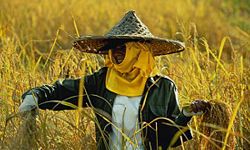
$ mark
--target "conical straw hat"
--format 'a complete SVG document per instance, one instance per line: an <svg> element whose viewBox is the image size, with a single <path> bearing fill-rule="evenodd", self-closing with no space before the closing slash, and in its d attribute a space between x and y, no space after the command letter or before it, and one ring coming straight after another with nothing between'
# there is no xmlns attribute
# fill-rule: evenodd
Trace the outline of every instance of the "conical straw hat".
<svg viewBox="0 0 250 150"><path fill-rule="evenodd" d="M143 44L147 45L152 52L154 56L164 55L183 51L185 48L184 44L178 41L160 38L155 36L151 33L146 25L142 23L142 21L136 16L135 11L130 11L125 14L125 15L120 21L119 23L115 25L112 29L103 36L82 36L78 39L74 41L73 46L83 52L90 53L103 54L107 54L107 49L103 49L107 44L114 43L118 43L134 41L143 43Z"/></svg>

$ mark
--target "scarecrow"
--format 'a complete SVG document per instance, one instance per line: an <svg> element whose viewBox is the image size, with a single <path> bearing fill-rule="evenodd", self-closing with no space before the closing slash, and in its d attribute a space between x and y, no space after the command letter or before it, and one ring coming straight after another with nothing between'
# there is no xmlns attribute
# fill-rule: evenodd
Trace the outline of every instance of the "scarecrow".
<svg viewBox="0 0 250 150"><path fill-rule="evenodd" d="M198 115L204 113L210 106L209 102L202 100L195 100L187 107L180 110L177 93L177 88L175 84L169 77L157 75L154 70L155 66L154 56L164 55L183 51L185 47L182 43L177 41L164 39L153 36L149 30L136 15L134 11L128 11L125 15L105 36L83 36L74 42L74 47L84 52L89 53L101 54L105 55L105 67L94 73L79 79L69 79L59 80L52 85L45 85L31 89L24 93L22 97L23 101L19 108L20 112L30 111L37 108L55 110L65 110L73 108L58 102L58 100L71 103L78 106L79 97L83 97L83 107L90 107L94 110L95 116L98 121L98 125L96 125L96 135L97 149L103 150L106 149L136 149L140 150L163 148L174 147L192 138L191 133L187 125L193 115ZM79 95L79 93L84 93L84 95Z"/></svg>

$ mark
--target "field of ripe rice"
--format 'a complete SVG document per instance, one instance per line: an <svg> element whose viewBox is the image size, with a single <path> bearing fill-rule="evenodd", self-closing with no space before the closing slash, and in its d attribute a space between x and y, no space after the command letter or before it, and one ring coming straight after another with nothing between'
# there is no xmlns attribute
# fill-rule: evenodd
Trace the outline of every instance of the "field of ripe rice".
<svg viewBox="0 0 250 150"><path fill-rule="evenodd" d="M72 150L83 149L96 149L93 116L92 111L88 108L75 111L57 111L41 110L35 121L31 116L24 119L18 113L18 108L21 102L21 95L30 88L52 83L61 78L77 78L93 72L104 66L103 56L82 53L72 48L72 41L80 35L103 35L119 21L128 10L135 10L137 14L154 35L164 38L179 40L185 42L186 50L182 53L156 57L157 66L161 74L171 77L177 84L181 106L185 105L195 99L205 99L211 101L214 105L212 113L199 117L193 117L190 127L195 135L193 139L175 149L190 150L231 149L242 150L249 149L250 145L250 35L250 0L143 0L139 1L135 0L70 0L32 0L0 0L0 128L0 149L42 149L46 150L55 149L68 149Z"/></svg>

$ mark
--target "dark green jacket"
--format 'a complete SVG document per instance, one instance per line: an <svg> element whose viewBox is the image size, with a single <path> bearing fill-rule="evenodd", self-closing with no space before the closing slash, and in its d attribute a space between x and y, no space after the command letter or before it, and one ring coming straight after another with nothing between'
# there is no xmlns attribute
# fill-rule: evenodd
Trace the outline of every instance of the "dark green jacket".
<svg viewBox="0 0 250 150"><path fill-rule="evenodd" d="M182 142L192 138L190 131L186 128L188 121L192 118L186 117L180 111L178 103L177 92L176 86L172 80L165 77L155 76L147 80L140 104L139 109L139 117L140 127L143 128L142 137L145 149L156 149L157 146L161 146L164 150L171 146L172 147L182 144L180 138L182 138ZM78 106L79 92L82 89L84 94L83 99L83 106L92 107L95 113L96 118L100 126L96 125L96 135L97 147L101 150L108 149L108 136L112 129L108 120L111 120L112 112L112 108L116 94L106 89L105 82L107 68L104 67L98 71L81 79L66 79L62 81L58 81L52 85L45 85L30 90L23 94L23 98L29 94L35 94L38 98L39 108L43 109L60 110L75 109L67 105L53 101L56 100L65 101ZM127 90L125 86L123 90Z"/></svg>

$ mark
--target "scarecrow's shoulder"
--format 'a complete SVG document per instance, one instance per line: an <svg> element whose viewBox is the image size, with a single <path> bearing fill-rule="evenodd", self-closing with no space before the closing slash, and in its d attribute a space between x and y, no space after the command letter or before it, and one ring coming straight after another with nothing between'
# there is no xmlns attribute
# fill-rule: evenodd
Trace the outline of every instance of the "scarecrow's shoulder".
<svg viewBox="0 0 250 150"><path fill-rule="evenodd" d="M104 68L102 68L89 75L84 76L85 87L86 86L92 86L94 87L102 85L105 81L105 80L107 69L105 66Z"/></svg>
<svg viewBox="0 0 250 150"><path fill-rule="evenodd" d="M170 76L162 75L156 75L154 78L156 81L159 77L159 80L160 82L165 84L169 84L173 86L176 86L175 82L173 81L174 80L169 77Z"/></svg>
<svg viewBox="0 0 250 150"><path fill-rule="evenodd" d="M89 75L84 76L85 83L90 83L88 84L93 83L101 82L105 79L107 71L107 67L104 67L100 69Z"/></svg>
<svg viewBox="0 0 250 150"><path fill-rule="evenodd" d="M99 71L100 74L105 74L107 72L108 68L109 67L102 67Z"/></svg>
<svg viewBox="0 0 250 150"><path fill-rule="evenodd" d="M89 76L94 76L98 77L99 75L99 77L105 75L107 71L107 67L104 67L96 71L92 74Z"/></svg>

